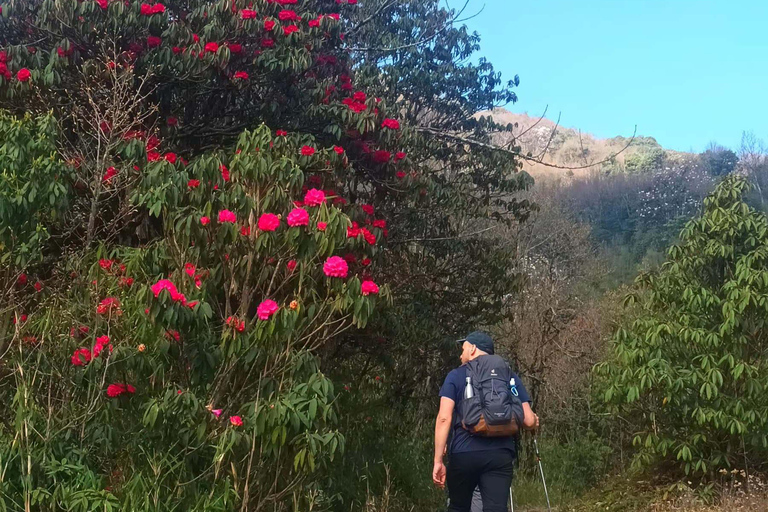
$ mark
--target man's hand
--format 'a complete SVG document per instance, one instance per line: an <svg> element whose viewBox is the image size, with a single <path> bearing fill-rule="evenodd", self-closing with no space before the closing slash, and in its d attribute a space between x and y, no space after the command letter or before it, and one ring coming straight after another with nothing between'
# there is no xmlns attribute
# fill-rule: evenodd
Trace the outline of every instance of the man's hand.
<svg viewBox="0 0 768 512"><path fill-rule="evenodd" d="M535 421L534 420L534 425L531 430L532 430L535 432L539 430L540 422L539 424L539 419L538 415L534 413L534 417Z"/></svg>
<svg viewBox="0 0 768 512"><path fill-rule="evenodd" d="M434 464L432 477L433 479L433 483L440 488L444 488L446 479L446 470L445 466L442 461L436 461Z"/></svg>

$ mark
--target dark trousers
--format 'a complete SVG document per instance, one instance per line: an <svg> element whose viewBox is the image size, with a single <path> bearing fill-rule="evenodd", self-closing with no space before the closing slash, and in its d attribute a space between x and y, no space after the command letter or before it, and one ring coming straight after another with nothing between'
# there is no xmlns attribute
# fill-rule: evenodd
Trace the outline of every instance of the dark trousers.
<svg viewBox="0 0 768 512"><path fill-rule="evenodd" d="M484 451L455 453L450 455L447 468L447 484L450 502L448 512L471 512L472 498L475 488L479 487L482 498L483 512L507 512L507 502L513 474L514 456L512 451L505 449Z"/></svg>

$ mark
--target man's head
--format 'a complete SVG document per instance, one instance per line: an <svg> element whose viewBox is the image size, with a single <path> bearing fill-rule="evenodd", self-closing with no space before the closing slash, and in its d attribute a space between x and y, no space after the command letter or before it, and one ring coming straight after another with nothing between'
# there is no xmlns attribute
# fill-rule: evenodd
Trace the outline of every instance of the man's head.
<svg viewBox="0 0 768 512"><path fill-rule="evenodd" d="M490 355L494 354L494 346L492 338L486 333L480 331L476 331L471 333L459 341L462 345L462 352L460 357L462 364L464 364L482 355Z"/></svg>

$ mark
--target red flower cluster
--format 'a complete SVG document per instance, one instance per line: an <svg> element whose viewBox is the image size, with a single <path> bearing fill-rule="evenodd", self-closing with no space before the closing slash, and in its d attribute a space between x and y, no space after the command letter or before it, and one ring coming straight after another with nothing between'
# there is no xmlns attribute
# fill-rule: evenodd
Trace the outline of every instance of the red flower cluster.
<svg viewBox="0 0 768 512"><path fill-rule="evenodd" d="M206 52L216 53L218 51L219 47L218 43L214 42L210 42L206 44L205 43L204 50Z"/></svg>
<svg viewBox="0 0 768 512"><path fill-rule="evenodd" d="M265 213L260 216L257 222L258 230L269 232L274 231L279 227L280 223L280 219L275 214L269 213Z"/></svg>
<svg viewBox="0 0 768 512"><path fill-rule="evenodd" d="M249 76L247 72L243 71L238 71L234 73L233 78L235 79L248 80Z"/></svg>
<svg viewBox="0 0 768 512"><path fill-rule="evenodd" d="M134 278L130 277L121 277L118 282L118 286L126 288L131 286L134 282Z"/></svg>
<svg viewBox="0 0 768 512"><path fill-rule="evenodd" d="M177 160L177 156L175 153L169 152L164 155L164 159L168 162L172 164L175 164Z"/></svg>
<svg viewBox="0 0 768 512"><path fill-rule="evenodd" d="M391 153L385 150L378 150L374 152L373 158L374 162L379 163L385 163L389 161L391 157Z"/></svg>
<svg viewBox="0 0 768 512"><path fill-rule="evenodd" d="M294 271L297 265L297 264L296 260L295 260L291 259L293 260L289 260L286 265L287 269L292 272Z"/></svg>
<svg viewBox="0 0 768 512"><path fill-rule="evenodd" d="M221 210L218 215L218 223L236 223L237 219L235 213L228 210Z"/></svg>
<svg viewBox="0 0 768 512"><path fill-rule="evenodd" d="M325 200L325 194L323 191L316 189L311 189L306 192L304 200L304 204L308 206L318 206L322 205Z"/></svg>
<svg viewBox="0 0 768 512"><path fill-rule="evenodd" d="M160 3L154 5L150 5L146 3L143 3L140 8L140 14L146 16L151 16L151 15L164 13L166 9L164 5Z"/></svg>
<svg viewBox="0 0 768 512"><path fill-rule="evenodd" d="M275 133L277 137L278 136L287 136L288 134L288 132L287 131L278 129Z"/></svg>
<svg viewBox="0 0 768 512"><path fill-rule="evenodd" d="M325 231L327 227L327 223L325 222L318 222L317 225L317 229L320 231Z"/></svg>
<svg viewBox="0 0 768 512"><path fill-rule="evenodd" d="M233 316L231 316L226 319L226 325L232 328L238 332L243 332L245 329L245 322Z"/></svg>
<svg viewBox="0 0 768 512"><path fill-rule="evenodd" d="M107 389L107 394L110 398L114 398L126 394L135 394L135 387L129 384L116 383L114 384L110 384Z"/></svg>
<svg viewBox="0 0 768 512"><path fill-rule="evenodd" d="M151 290L156 298L157 298L162 291L166 290L170 293L171 299L175 302L179 302L183 305L187 304L186 303L186 299L184 295L178 291L176 287L169 279L163 279L152 285Z"/></svg>
<svg viewBox="0 0 768 512"><path fill-rule="evenodd" d="M147 152L147 161L150 162L156 162L160 160L161 156L159 152L153 150Z"/></svg>
<svg viewBox="0 0 768 512"><path fill-rule="evenodd" d="M389 118L386 118L382 123L382 128L386 128L394 130L398 130L400 128L400 124L398 120Z"/></svg>
<svg viewBox="0 0 768 512"><path fill-rule="evenodd" d="M191 189L199 187L200 183L200 180L196 179L190 179L188 182L188 187Z"/></svg>
<svg viewBox="0 0 768 512"><path fill-rule="evenodd" d="M91 351L87 348L82 347L77 349L76 349L71 358L71 364L74 366L84 366L91 361Z"/></svg>
<svg viewBox="0 0 768 512"><path fill-rule="evenodd" d="M279 20L284 21L301 21L302 18L293 10L281 10L278 15Z"/></svg>
<svg viewBox="0 0 768 512"><path fill-rule="evenodd" d="M374 215L374 207L371 205L367 204L363 204L362 206L361 204L361 209L368 215Z"/></svg>
<svg viewBox="0 0 768 512"><path fill-rule="evenodd" d="M407 156L405 152L397 152L395 155L395 160L398 161L403 159Z"/></svg>
<svg viewBox="0 0 768 512"><path fill-rule="evenodd" d="M30 80L31 76L31 72L26 68L21 68L17 73L17 79L21 82L26 82Z"/></svg>
<svg viewBox="0 0 768 512"><path fill-rule="evenodd" d="M342 258L338 256L330 256L326 261L323 266L323 270L326 276L331 277L342 278L346 278L348 273L348 265L346 261Z"/></svg>
<svg viewBox="0 0 768 512"><path fill-rule="evenodd" d="M162 41L160 37L154 36L148 36L147 39L147 46L150 48L155 48L160 46Z"/></svg>
<svg viewBox="0 0 768 512"><path fill-rule="evenodd" d="M299 27L295 25L291 24L283 28L284 34L285 36L289 36L291 34L299 31Z"/></svg>
<svg viewBox="0 0 768 512"><path fill-rule="evenodd" d="M108 5L108 1L106 0L95 0L96 2L102 10L103 10L107 9Z"/></svg>
<svg viewBox="0 0 768 512"><path fill-rule="evenodd" d="M93 349L92 356L94 358L98 357L105 347L108 347L108 349L111 354L113 349L109 336L105 335L97 338Z"/></svg>
<svg viewBox="0 0 768 512"><path fill-rule="evenodd" d="M274 21L270 20L265 20L264 25L264 29L267 31L272 31L274 28L276 24Z"/></svg>
<svg viewBox="0 0 768 512"><path fill-rule="evenodd" d="M240 16L242 20L249 19L255 19L257 16L257 12L251 9L242 9L240 12Z"/></svg>
<svg viewBox="0 0 768 512"><path fill-rule="evenodd" d="M257 315L260 320L267 320L275 313L280 309L278 305L274 300L268 299L262 302L257 308Z"/></svg>
<svg viewBox="0 0 768 512"><path fill-rule="evenodd" d="M362 295L366 296L370 294L378 294L379 288L373 281L367 280L362 282L361 287L361 291Z"/></svg>
<svg viewBox="0 0 768 512"><path fill-rule="evenodd" d="M100 302L97 307L97 314L104 315L109 315L113 313L118 316L122 314L120 307L120 303L118 299L114 297L107 297Z"/></svg>
<svg viewBox="0 0 768 512"><path fill-rule="evenodd" d="M207 216L202 216L200 219L201 224L204 225L204 226L209 224L210 220Z"/></svg>
<svg viewBox="0 0 768 512"><path fill-rule="evenodd" d="M289 213L287 217L287 221L288 225L293 227L302 226L307 226L309 222L309 215L307 211L302 208L295 208Z"/></svg>
<svg viewBox="0 0 768 512"><path fill-rule="evenodd" d="M310 156L314 155L316 150L313 147L305 145L301 148L301 155L304 156Z"/></svg>
<svg viewBox="0 0 768 512"><path fill-rule="evenodd" d="M350 109L356 113L361 113L367 109L367 105L363 102L356 100L353 98L346 98L341 102L345 105L347 105ZM341 87L344 88L344 86Z"/></svg>

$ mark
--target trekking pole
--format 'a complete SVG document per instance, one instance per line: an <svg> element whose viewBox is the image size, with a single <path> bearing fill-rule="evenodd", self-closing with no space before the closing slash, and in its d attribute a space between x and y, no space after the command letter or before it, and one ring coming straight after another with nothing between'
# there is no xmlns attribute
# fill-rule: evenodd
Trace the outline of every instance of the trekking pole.
<svg viewBox="0 0 768 512"><path fill-rule="evenodd" d="M512 491L512 487L511 486L509 490L510 508L510 512L514 512L513 497Z"/></svg>
<svg viewBox="0 0 768 512"><path fill-rule="evenodd" d="M534 439L533 439L535 451L536 458L539 466L541 476L546 498L548 511L551 512L550 500L549 497L541 460L537 442L537 438L534 434Z"/></svg>

